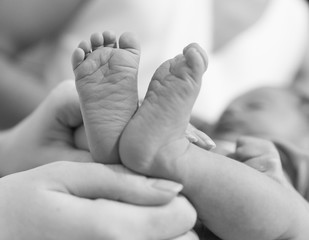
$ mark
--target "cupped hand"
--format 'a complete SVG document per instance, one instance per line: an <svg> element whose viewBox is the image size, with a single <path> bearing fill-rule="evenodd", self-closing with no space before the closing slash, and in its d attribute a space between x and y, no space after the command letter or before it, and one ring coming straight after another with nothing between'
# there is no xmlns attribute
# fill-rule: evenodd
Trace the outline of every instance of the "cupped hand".
<svg viewBox="0 0 309 240"><path fill-rule="evenodd" d="M151 239L163 240L168 239L186 240L197 239L196 235L190 232L196 220L196 212L185 198L176 196L181 189L181 185L166 180L152 179L137 175L121 166L105 166L101 164L93 163L57 162L27 171L7 176L0 179L0 239L7 240L15 239L20 240L72 240L87 239L91 240L118 239L138 240Z"/></svg>
<svg viewBox="0 0 309 240"><path fill-rule="evenodd" d="M80 150L75 147L74 136L73 136L75 128L82 125L82 118L79 105L79 101L74 82L72 81L65 81L58 86L32 114L25 119L18 125L12 129L2 134L0 156L0 177L9 174L26 170L52 162L59 161L92 162L90 155L85 151Z"/></svg>

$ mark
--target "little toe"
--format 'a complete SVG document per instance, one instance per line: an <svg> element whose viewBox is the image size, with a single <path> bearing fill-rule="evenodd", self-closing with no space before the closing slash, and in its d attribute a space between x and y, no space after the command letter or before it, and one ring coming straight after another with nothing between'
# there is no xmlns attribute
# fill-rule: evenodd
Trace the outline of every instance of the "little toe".
<svg viewBox="0 0 309 240"><path fill-rule="evenodd" d="M85 57L85 53L83 49L79 48L78 48L73 52L71 61L73 69L74 70L84 61Z"/></svg>
<svg viewBox="0 0 309 240"><path fill-rule="evenodd" d="M191 43L183 50L183 54L185 57L188 65L191 67L195 74L203 74L207 69L208 64L208 60L207 56L205 52L199 45L195 43Z"/></svg>
<svg viewBox="0 0 309 240"><path fill-rule="evenodd" d="M111 31L105 31L104 33L103 31L104 45L106 47L108 47L117 48L117 44L116 37L115 33Z"/></svg>
<svg viewBox="0 0 309 240"><path fill-rule="evenodd" d="M91 53L91 46L89 42L87 41L82 41L78 46L78 48L82 49L85 53L85 57L86 56L90 53Z"/></svg>
<svg viewBox="0 0 309 240"><path fill-rule="evenodd" d="M121 49L125 49L130 51L134 53L139 53L140 49L140 44L136 35L136 34L130 32L126 32L121 35L119 39L119 46Z"/></svg>
<svg viewBox="0 0 309 240"><path fill-rule="evenodd" d="M97 50L95 49L99 48L103 46L103 35L100 33L93 33L90 38L91 43L92 51Z"/></svg>

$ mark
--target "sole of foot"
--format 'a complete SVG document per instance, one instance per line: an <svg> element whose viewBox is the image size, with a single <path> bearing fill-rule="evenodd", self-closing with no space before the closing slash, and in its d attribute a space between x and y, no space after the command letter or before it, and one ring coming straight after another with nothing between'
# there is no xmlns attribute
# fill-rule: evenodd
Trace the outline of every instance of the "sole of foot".
<svg viewBox="0 0 309 240"><path fill-rule="evenodd" d="M198 95L201 85L203 75L207 68L208 61L205 53L201 47L194 43L187 46L183 51L183 53L164 63L157 69L150 83L145 99L133 118L126 127L122 135L120 142L120 154L123 164L132 169L143 174L160 177L164 177L173 173L169 172L176 168L177 160L185 155L189 145L191 144L186 137L186 130L194 103Z"/></svg>
<svg viewBox="0 0 309 240"><path fill-rule="evenodd" d="M122 34L117 42L115 34L109 31L102 33L93 33L90 39L90 43L85 41L81 42L78 47L74 52L72 58L72 64L76 82L76 87L79 94L84 124L91 154L93 158L96 162L107 163L119 163L118 142L124 128L137 109L138 104L137 83L137 77L140 55L140 45L135 35L131 33L126 33Z"/></svg>

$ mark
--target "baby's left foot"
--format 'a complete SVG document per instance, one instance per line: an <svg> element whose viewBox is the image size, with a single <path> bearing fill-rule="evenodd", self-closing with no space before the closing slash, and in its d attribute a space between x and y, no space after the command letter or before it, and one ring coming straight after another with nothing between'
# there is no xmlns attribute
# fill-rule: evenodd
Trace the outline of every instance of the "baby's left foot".
<svg viewBox="0 0 309 240"><path fill-rule="evenodd" d="M190 117L192 108L200 88L202 76L207 67L207 57L203 50L196 44L191 44L183 50L183 53L164 63L158 68L153 77L144 101L139 109L125 129L120 140L119 151L122 162L128 167L141 173L159 177L166 177L178 173L173 173L168 171L175 171L175 165L180 157L183 157L186 153L190 144L185 133Z"/></svg>
<svg viewBox="0 0 309 240"><path fill-rule="evenodd" d="M75 75L76 85L80 98L82 113L91 154L93 158L96 162L107 163L119 163L118 142L121 134L125 126L135 112L138 105L137 82L137 77L140 54L140 48L139 43L134 35L130 33L125 33L120 36L118 44L114 34L107 31L102 34L98 33L91 36L91 46L86 42L82 42L73 54L72 63Z"/></svg>

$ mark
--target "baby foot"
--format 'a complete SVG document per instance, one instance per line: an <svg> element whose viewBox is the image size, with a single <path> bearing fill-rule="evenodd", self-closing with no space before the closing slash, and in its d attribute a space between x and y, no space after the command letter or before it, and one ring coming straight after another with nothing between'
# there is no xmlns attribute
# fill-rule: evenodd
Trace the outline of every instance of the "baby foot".
<svg viewBox="0 0 309 240"><path fill-rule="evenodd" d="M169 176L174 173L162 173L165 171L173 171L175 166L172 165L181 157L184 156L190 143L186 136L186 130L190 117L192 108L200 89L202 76L207 67L207 56L198 44L191 44L183 50L183 54L178 55L173 59L167 61L160 66L156 71L149 86L145 99L137 112L125 128L120 141L119 150L122 162L128 167L141 173L160 177Z"/></svg>
<svg viewBox="0 0 309 240"><path fill-rule="evenodd" d="M86 42L81 42L79 46L74 52L72 58L73 69L75 74L77 91L78 91L81 103L81 108L90 150L93 158L96 162L107 163L119 163L120 161L118 150L118 144L119 138L125 126L135 112L138 105L137 82L137 77L140 54L140 46L135 36L130 33L125 33L119 37L119 47L117 47L116 36L110 32L105 32L102 34L96 33L91 36L91 45Z"/></svg>

